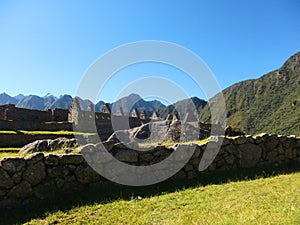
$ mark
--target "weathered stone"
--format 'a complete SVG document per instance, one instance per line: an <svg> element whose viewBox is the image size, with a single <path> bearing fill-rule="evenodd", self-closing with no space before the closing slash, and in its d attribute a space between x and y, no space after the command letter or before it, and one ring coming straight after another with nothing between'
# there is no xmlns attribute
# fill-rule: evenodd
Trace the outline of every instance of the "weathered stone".
<svg viewBox="0 0 300 225"><path fill-rule="evenodd" d="M60 156L60 160L59 164L63 165L67 164L71 164L78 165L84 162L84 159L82 155L80 154L70 154L68 155L62 155Z"/></svg>
<svg viewBox="0 0 300 225"><path fill-rule="evenodd" d="M186 173L182 170L179 171L171 178L176 179L185 179L187 177Z"/></svg>
<svg viewBox="0 0 300 225"><path fill-rule="evenodd" d="M191 160L190 159L190 163L194 168L194 169L198 170L199 165L200 161L200 158L195 158Z"/></svg>
<svg viewBox="0 0 300 225"><path fill-rule="evenodd" d="M290 148L289 148L285 150L285 157L288 159L293 159L294 153L293 155L293 150Z"/></svg>
<svg viewBox="0 0 300 225"><path fill-rule="evenodd" d="M58 155L48 154L50 155L45 155L44 163L47 165L53 166L57 166L59 163L59 157Z"/></svg>
<svg viewBox="0 0 300 225"><path fill-rule="evenodd" d="M141 161L147 162L151 162L151 160L155 157L150 153L146 153L148 154L140 154L139 157Z"/></svg>
<svg viewBox="0 0 300 225"><path fill-rule="evenodd" d="M92 153L96 151L96 148L94 144L89 144L81 146L78 148L78 153L83 154L87 154Z"/></svg>
<svg viewBox="0 0 300 225"><path fill-rule="evenodd" d="M273 163L277 161L278 160L277 153L278 152L272 151L267 153L267 157L266 158L269 163Z"/></svg>
<svg viewBox="0 0 300 225"><path fill-rule="evenodd" d="M19 171L24 167L25 167L25 160L22 158L3 158L2 160L1 158L0 164L4 170L5 170L10 173L15 173Z"/></svg>
<svg viewBox="0 0 300 225"><path fill-rule="evenodd" d="M30 184L35 185L39 184L46 176L46 173L44 164L42 162L38 162L38 163L32 165L28 165L26 170L24 171L23 175L23 179L29 182Z"/></svg>
<svg viewBox="0 0 300 225"><path fill-rule="evenodd" d="M0 168L0 188L3 189L9 189L13 187L14 186L14 182L13 181L7 173L7 172Z"/></svg>
<svg viewBox="0 0 300 225"><path fill-rule="evenodd" d="M108 152L98 151L100 152L96 152L89 154L85 154L84 156L86 161L88 162L97 163L95 164L100 164L107 163L114 159L112 155L107 153Z"/></svg>
<svg viewBox="0 0 300 225"><path fill-rule="evenodd" d="M231 165L234 164L234 163L236 159L236 157L232 154L231 154L225 157L226 164L227 163Z"/></svg>
<svg viewBox="0 0 300 225"><path fill-rule="evenodd" d="M116 153L115 158L118 159L120 161L125 162L134 163L138 161L138 153L136 151L128 149L121 149Z"/></svg>
<svg viewBox="0 0 300 225"><path fill-rule="evenodd" d="M300 148L300 138L297 138L296 141L296 146L299 150Z"/></svg>
<svg viewBox="0 0 300 225"><path fill-rule="evenodd" d="M16 184L20 183L22 179L22 174L24 173L20 172L16 172L18 173L15 173L12 177L13 180L15 184Z"/></svg>
<svg viewBox="0 0 300 225"><path fill-rule="evenodd" d="M33 193L33 191L31 185L26 181L24 181L19 184L15 186L9 191L8 195L9 197L24 198L30 197Z"/></svg>
<svg viewBox="0 0 300 225"><path fill-rule="evenodd" d="M200 149L198 145L194 152L191 158L199 158L201 153L202 153L201 147Z"/></svg>
<svg viewBox="0 0 300 225"><path fill-rule="evenodd" d="M282 142L282 144L285 150L286 149L290 149L292 144L292 139L288 138L286 141Z"/></svg>
<svg viewBox="0 0 300 225"><path fill-rule="evenodd" d="M198 173L197 171L189 171L187 174L187 179L192 179L197 177Z"/></svg>
<svg viewBox="0 0 300 225"><path fill-rule="evenodd" d="M192 171L193 169L193 165L189 164L187 164L184 168L185 171Z"/></svg>
<svg viewBox="0 0 300 225"><path fill-rule="evenodd" d="M75 171L75 175L77 180L82 183L91 183L99 181L101 177L100 176L97 172L93 170L90 166L86 165L79 165Z"/></svg>
<svg viewBox="0 0 300 225"><path fill-rule="evenodd" d="M77 167L76 165L67 165L69 170L71 173L74 172Z"/></svg>
<svg viewBox="0 0 300 225"><path fill-rule="evenodd" d="M269 152L270 151L274 151L274 150L278 144L278 141L277 136L273 135L270 135L264 143L265 147L265 151Z"/></svg>
<svg viewBox="0 0 300 225"><path fill-rule="evenodd" d="M57 190L57 188L55 182L52 180L46 180L34 187L33 192L34 192L34 196L39 199L44 199L44 198L53 196Z"/></svg>
<svg viewBox="0 0 300 225"><path fill-rule="evenodd" d="M20 153L21 154L38 152L51 151L59 150L63 148L71 147L75 147L77 146L76 139L72 138L73 139L69 139L64 137L60 137L53 140L49 139L41 140L37 140L33 142L28 144L21 148Z"/></svg>
<svg viewBox="0 0 300 225"><path fill-rule="evenodd" d="M237 146L233 144L229 144L231 145L228 145L224 147L221 148L221 151L227 152L229 155L236 153L237 149Z"/></svg>
<svg viewBox="0 0 300 225"><path fill-rule="evenodd" d="M261 157L262 151L262 149L258 146L254 144L246 143L248 144L243 144L238 147L238 151L240 152L240 166L243 168L250 168L255 166L259 161Z"/></svg>
<svg viewBox="0 0 300 225"><path fill-rule="evenodd" d="M12 198L6 198L8 199L4 199L0 200L0 209L13 209L17 207L19 204L20 206L21 201L20 199Z"/></svg>
<svg viewBox="0 0 300 225"><path fill-rule="evenodd" d="M74 151L76 149L72 148L68 147L69 148L64 148L63 151L65 154L68 154Z"/></svg>
<svg viewBox="0 0 300 225"><path fill-rule="evenodd" d="M224 159L220 159L222 160L218 160L216 163L216 167L218 168L222 168L225 167L225 160Z"/></svg>
<svg viewBox="0 0 300 225"><path fill-rule="evenodd" d="M156 152L155 150L153 153L154 156L158 156L162 158L165 158L171 154L171 152L174 152L171 150L166 148L162 148L160 147L156 150L155 148Z"/></svg>
<svg viewBox="0 0 300 225"><path fill-rule="evenodd" d="M64 184L64 180L61 178L55 178L54 180L57 188L60 188L58 189L62 188L62 187Z"/></svg>
<svg viewBox="0 0 300 225"><path fill-rule="evenodd" d="M63 166L58 166L51 168L49 168L48 167L47 172L49 176L49 177L56 178L62 178L68 175L69 174L69 170L67 165L61 165Z"/></svg>
<svg viewBox="0 0 300 225"><path fill-rule="evenodd" d="M246 135L247 141L247 142L255 144L253 143L255 143L255 138L254 140L253 136L249 135Z"/></svg>
<svg viewBox="0 0 300 225"><path fill-rule="evenodd" d="M36 152L38 153L34 153L24 157L25 160L27 164L33 164L37 163L37 162L42 160L44 158L44 154L40 152Z"/></svg>
<svg viewBox="0 0 300 225"><path fill-rule="evenodd" d="M211 163L208 167L208 171L211 171L209 172L214 171L216 170L216 163ZM203 171L202 169L201 171Z"/></svg>
<svg viewBox="0 0 300 225"><path fill-rule="evenodd" d="M174 151L170 157L172 157L174 161L178 161L178 162L182 161L186 161L190 159L194 152L197 145L193 144L176 144L171 147L175 150Z"/></svg>
<svg viewBox="0 0 300 225"><path fill-rule="evenodd" d="M239 136L233 139L235 143L239 145L243 144L247 142L247 138L244 136Z"/></svg>
<svg viewBox="0 0 300 225"><path fill-rule="evenodd" d="M96 144L96 148L99 149L105 148L106 151L110 151L112 150L114 146L117 142L113 141L107 141L105 142Z"/></svg>
<svg viewBox="0 0 300 225"><path fill-rule="evenodd" d="M225 146L231 144L232 141L233 140L226 137L223 139L222 146Z"/></svg>
<svg viewBox="0 0 300 225"><path fill-rule="evenodd" d="M22 147L19 153L21 154L30 153L45 151L46 151L51 148L49 146L49 142L50 140L48 139L46 140L37 140Z"/></svg>
<svg viewBox="0 0 300 225"><path fill-rule="evenodd" d="M61 188L62 191L65 192L71 193L74 192L83 191L85 186L83 186L85 185L76 181L72 181L70 182L65 182Z"/></svg>
<svg viewBox="0 0 300 225"><path fill-rule="evenodd" d="M268 134L264 133L260 133L262 134L257 135L253 138L255 138L255 143L259 144L263 142L268 138Z"/></svg>

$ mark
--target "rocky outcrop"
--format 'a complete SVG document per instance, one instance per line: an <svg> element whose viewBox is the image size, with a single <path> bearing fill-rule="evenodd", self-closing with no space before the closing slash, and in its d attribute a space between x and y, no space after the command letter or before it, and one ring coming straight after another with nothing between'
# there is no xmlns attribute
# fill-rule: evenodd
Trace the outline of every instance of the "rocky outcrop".
<svg viewBox="0 0 300 225"><path fill-rule="evenodd" d="M49 152L53 151L60 150L63 148L67 149L68 148L73 148L77 146L76 139L74 138L70 139L62 137L51 140L53 139L39 140L38 140L28 144L21 148L20 152L21 154L39 152Z"/></svg>
<svg viewBox="0 0 300 225"><path fill-rule="evenodd" d="M223 137L211 137L208 143L201 145L180 143L169 147L159 145L150 150L138 151L131 149L120 143L108 142L104 143L111 156L124 163L136 166L144 166L157 164L163 160L172 158L177 163L181 162L190 148L195 149L189 160L185 165L173 178L189 179L196 177L199 172L199 165L207 165L202 172L207 173L211 173L217 171L232 170L240 168L249 168L282 165L292 163L296 163L300 164L300 138L293 136L280 136L274 135L262 134L254 137L249 136L225 137L222 143ZM82 153L93 153L84 158L82 154L69 154L59 155L39 153L34 153L23 158L4 158L0 160L0 208L8 208L23 205L28 199L35 200L43 199L60 193L69 192L73 190L82 190L97 182L109 182L91 168L87 162L96 164L105 168L112 160L104 156L99 148L99 144L89 144L79 148ZM163 169L155 172L159 174L164 172ZM219 151L214 149L217 146L221 146ZM174 154L180 150L182 154Z"/></svg>
<svg viewBox="0 0 300 225"><path fill-rule="evenodd" d="M198 128L196 128L190 124L184 124L183 126L179 120L172 121L168 120L163 121L159 121L151 122L147 123L135 128L127 130L119 130L114 132L107 140L108 141L120 142L127 143L135 141L138 142L142 142L147 139L147 142L153 143L172 142L178 142L181 140L187 140L187 141L207 138L209 135L209 133L205 131L205 132Z"/></svg>

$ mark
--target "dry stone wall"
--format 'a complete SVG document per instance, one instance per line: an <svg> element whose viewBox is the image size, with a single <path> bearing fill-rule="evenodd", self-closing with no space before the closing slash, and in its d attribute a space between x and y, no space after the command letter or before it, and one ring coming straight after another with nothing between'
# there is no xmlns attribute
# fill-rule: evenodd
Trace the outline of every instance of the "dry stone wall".
<svg viewBox="0 0 300 225"><path fill-rule="evenodd" d="M95 183L100 182L108 182L91 168L86 162L81 154L72 154L58 155L39 153L35 153L22 158L3 158L0 162L0 208L8 208L22 205L29 201L43 199L53 195L74 190L84 190ZM221 148L216 157L204 173L211 173L217 171L232 170L242 168L249 168L271 166L293 163L300 164L300 138L293 136L286 137L274 135L263 134L255 137L249 136L241 136L229 138L224 138ZM213 154L210 154L210 150L205 148L208 144L192 146L195 144L177 144L170 147L159 146L149 151L137 151L131 150L119 143L112 145L108 143L107 148L112 155L117 159L126 163L137 166L154 164L168 157L172 157L171 153L177 150L183 145L187 145L191 147L195 147L195 151L189 161L173 178L189 179L195 177L200 173L198 170L200 159L209 162ZM81 151L96 151L97 145L89 144L81 148ZM89 160L93 160L97 163L101 162L101 157L93 157ZM215 137L212 141L217 145L221 138ZM181 158L179 157L173 160L180 162ZM107 162L102 162L104 169Z"/></svg>

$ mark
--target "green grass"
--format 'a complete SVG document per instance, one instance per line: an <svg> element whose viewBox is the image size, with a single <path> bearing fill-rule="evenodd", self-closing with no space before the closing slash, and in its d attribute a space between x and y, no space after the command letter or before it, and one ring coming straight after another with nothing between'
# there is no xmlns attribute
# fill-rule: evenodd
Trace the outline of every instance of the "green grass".
<svg viewBox="0 0 300 225"><path fill-rule="evenodd" d="M18 134L35 135L87 135L85 136L91 135L95 135L95 133L76 132L72 131L63 131L65 130L57 131L34 131L20 130L16 131L4 130L0 130L0 135L3 134Z"/></svg>
<svg viewBox="0 0 300 225"><path fill-rule="evenodd" d="M14 131L0 130L0 135L3 134L18 134L16 133L18 132Z"/></svg>
<svg viewBox="0 0 300 225"><path fill-rule="evenodd" d="M33 154L31 153L20 154L19 151L19 150L15 151L7 152L3 151L1 152L0 150L0 160L5 157L17 158L18 157L24 157L30 154ZM58 150L54 151L44 152L44 154L66 154L63 150L62 148L62 150ZM76 149L72 151L73 154L78 153L78 150Z"/></svg>
<svg viewBox="0 0 300 225"><path fill-rule="evenodd" d="M122 199L106 203L96 203L82 206L78 206L66 211L62 210L51 212L47 212L35 219L30 220L27 224L300 224L300 173L280 175L274 177L235 182L231 182L219 185L213 184L205 186L201 185L194 187L160 195L143 197L135 196L128 200Z"/></svg>
<svg viewBox="0 0 300 225"><path fill-rule="evenodd" d="M194 143L192 144L202 145L208 142L209 140L209 138L207 138L205 139L192 141L186 142L180 142L182 144L190 144ZM166 147L169 147L175 144L178 144L179 142L164 142L159 144L162 145ZM158 143L153 143L149 142L149 143L138 144L141 146L152 146Z"/></svg>
<svg viewBox="0 0 300 225"><path fill-rule="evenodd" d="M21 134L32 135L52 135L50 134L59 135L95 135L95 133L86 133L82 132L66 131L32 131L20 130L17 132L23 133Z"/></svg>
<svg viewBox="0 0 300 225"><path fill-rule="evenodd" d="M21 157L20 153L19 155L19 150L22 148L14 148L11 147L7 148L0 148L0 159L6 157Z"/></svg>

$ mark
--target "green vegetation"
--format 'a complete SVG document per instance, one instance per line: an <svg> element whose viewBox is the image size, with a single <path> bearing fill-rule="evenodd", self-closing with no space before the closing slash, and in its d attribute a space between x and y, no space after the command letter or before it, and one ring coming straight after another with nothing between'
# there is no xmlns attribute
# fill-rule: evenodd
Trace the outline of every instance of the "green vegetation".
<svg viewBox="0 0 300 225"><path fill-rule="evenodd" d="M3 134L18 134L35 135L69 135L87 135L85 136L91 135L95 135L95 133L76 132L72 131L63 131L65 130L57 131L34 131L20 130L16 131L4 130L0 130L0 135Z"/></svg>
<svg viewBox="0 0 300 225"><path fill-rule="evenodd" d="M15 150L7 150L7 148L0 148L0 159L4 158L5 157L23 157L27 155L32 154L30 153L20 154L19 152L20 148L9 148L12 149L17 149ZM46 154L67 154L64 151L64 149L60 149L62 150L58 150L49 152L43 152ZM78 153L78 151L79 150L75 149L71 152L74 153Z"/></svg>
<svg viewBox="0 0 300 225"><path fill-rule="evenodd" d="M18 134L16 133L18 132L14 131L0 130L0 135L3 134Z"/></svg>
<svg viewBox="0 0 300 225"><path fill-rule="evenodd" d="M87 135L85 136L91 135L95 135L95 133L86 133L82 132L66 131L30 131L20 130L17 132L23 133L21 134L32 135L53 135L51 134L56 135Z"/></svg>
<svg viewBox="0 0 300 225"><path fill-rule="evenodd" d="M0 159L6 157L20 157L21 155L19 153L20 148L0 148Z"/></svg>
<svg viewBox="0 0 300 225"><path fill-rule="evenodd" d="M295 174L281 175L276 177L236 182L232 182L220 185L215 184L179 190L173 193L167 193L153 197L133 196L130 200L122 199L107 203L97 203L75 207L66 211L61 210L45 213L44 215L30 221L26 224L300 224L300 173L293 173Z"/></svg>
<svg viewBox="0 0 300 225"><path fill-rule="evenodd" d="M223 93L225 99L227 112L227 123L233 127L237 127L249 134L253 134L265 132L286 135L300 135L300 125L299 121L300 115L300 53L297 53L289 59L287 61L281 68L265 75L258 79L243 81L233 85L224 90ZM200 121L209 122L211 117L210 116L209 105L207 104L201 112L200 110ZM211 102L217 102L215 106L219 108L219 104L217 101L218 96L214 96Z"/></svg>
<svg viewBox="0 0 300 225"><path fill-rule="evenodd" d="M209 140L209 138L207 138L205 139L192 141L186 142L180 142L182 144L194 144L201 145L207 143ZM178 142L163 142L159 144L166 147L169 147L176 144L179 144L179 142ZM148 142L150 143L145 143L139 144L141 147L146 146L144 147L149 146L157 145L157 143L152 143Z"/></svg>

